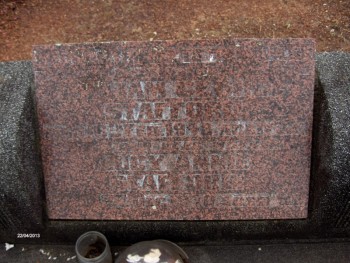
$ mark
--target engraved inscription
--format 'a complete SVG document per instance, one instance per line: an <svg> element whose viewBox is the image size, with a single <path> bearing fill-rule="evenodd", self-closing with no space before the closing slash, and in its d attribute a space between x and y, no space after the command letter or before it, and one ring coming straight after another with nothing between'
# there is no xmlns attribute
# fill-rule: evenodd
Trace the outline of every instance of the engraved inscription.
<svg viewBox="0 0 350 263"><path fill-rule="evenodd" d="M298 40L262 40L247 39L239 40L129 42L36 47L33 58L37 87L36 94L41 136L41 143L49 216L53 219L81 219L78 213L66 208L73 202L85 212L83 218L117 220L219 220L304 218L307 213L308 186L310 162L310 138L312 123L313 73L313 42Z"/></svg>

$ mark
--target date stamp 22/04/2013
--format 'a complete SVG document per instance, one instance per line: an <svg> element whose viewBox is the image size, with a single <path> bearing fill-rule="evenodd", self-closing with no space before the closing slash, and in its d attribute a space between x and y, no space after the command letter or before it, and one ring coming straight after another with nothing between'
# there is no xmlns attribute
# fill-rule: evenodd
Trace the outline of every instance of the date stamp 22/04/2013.
<svg viewBox="0 0 350 263"><path fill-rule="evenodd" d="M40 238L40 234L38 233L17 233L17 238Z"/></svg>

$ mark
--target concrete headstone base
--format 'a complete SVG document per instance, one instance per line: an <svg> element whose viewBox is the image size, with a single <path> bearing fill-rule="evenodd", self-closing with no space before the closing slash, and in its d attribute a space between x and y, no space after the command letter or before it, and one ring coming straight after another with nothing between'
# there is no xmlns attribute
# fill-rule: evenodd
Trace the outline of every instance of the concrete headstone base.
<svg viewBox="0 0 350 263"><path fill-rule="evenodd" d="M215 244L245 239L350 237L350 162L350 65L350 53L324 53L317 55L316 65L318 76L316 81L314 115L313 152L313 166L311 180L311 192L309 204L309 217L305 220L227 221L162 221L58 221L48 220L45 213L45 199L39 157L32 92L32 68L29 61L19 62L0 63L0 168L0 242L31 243L73 243L84 231L95 230L103 232L112 244L130 244L138 241L162 238L177 242L185 242L195 244ZM23 233L40 233L40 238L18 239L16 234Z"/></svg>

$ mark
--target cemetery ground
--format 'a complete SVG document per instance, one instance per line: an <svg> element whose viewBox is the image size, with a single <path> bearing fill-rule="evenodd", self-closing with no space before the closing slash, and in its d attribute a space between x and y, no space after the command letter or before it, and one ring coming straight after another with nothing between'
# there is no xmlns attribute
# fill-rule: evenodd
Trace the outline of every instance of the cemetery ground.
<svg viewBox="0 0 350 263"><path fill-rule="evenodd" d="M161 40L188 39L243 38L263 38L310 37L316 39L317 51L350 51L350 1L344 0L268 0L264 1L256 0L215 1L205 0L176 0L164 1L130 0L115 1L111 0L97 1L77 0L73 1L69 0L56 1L52 0L0 0L0 61L25 60L30 59L32 46L36 44L71 43L128 40Z"/></svg>

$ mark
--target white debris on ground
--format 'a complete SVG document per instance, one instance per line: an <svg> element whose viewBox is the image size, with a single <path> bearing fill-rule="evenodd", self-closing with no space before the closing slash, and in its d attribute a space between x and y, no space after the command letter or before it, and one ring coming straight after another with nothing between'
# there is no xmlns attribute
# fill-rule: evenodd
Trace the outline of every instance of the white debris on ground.
<svg viewBox="0 0 350 263"><path fill-rule="evenodd" d="M68 261L72 260L76 258L76 256L72 256L72 257L67 258L67 262Z"/></svg>
<svg viewBox="0 0 350 263"><path fill-rule="evenodd" d="M43 255L44 255L48 256L48 260L57 260L58 257L56 256L51 255L49 251L46 252L42 249L40 249L39 252ZM63 254L59 254L59 256L65 255L65 253ZM72 257L72 258L76 258L74 257L76 256Z"/></svg>
<svg viewBox="0 0 350 263"><path fill-rule="evenodd" d="M59 250L57 252L56 250L51 248L47 249L42 248L38 247L34 250L30 248L32 246L29 246L29 250L28 251L28 247L24 246L21 246L17 248L18 251L22 251L19 253L25 253L30 254L39 258L44 259L45 256L46 258L47 259L43 262L54 262L52 263L59 261L59 259L69 261L74 263L75 262L76 255L72 254L72 252L63 252ZM5 250L7 251L15 247L15 244L7 243L3 243L5 246ZM29 251L33 251L31 252L27 252Z"/></svg>
<svg viewBox="0 0 350 263"><path fill-rule="evenodd" d="M10 250L11 249L14 247L14 244L5 243L5 247L6 251Z"/></svg>
<svg viewBox="0 0 350 263"><path fill-rule="evenodd" d="M50 252L48 252L50 251L46 252L42 249L40 249L39 252L44 255L50 256Z"/></svg>
<svg viewBox="0 0 350 263"><path fill-rule="evenodd" d="M129 254L127 257L126 261L130 263L137 263L143 260L143 262L148 263L159 263L161 254L160 250L157 248L151 248L148 254L147 254L142 257L137 254Z"/></svg>

